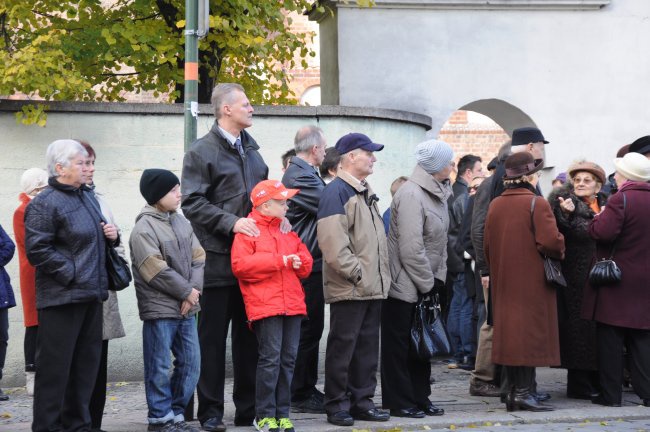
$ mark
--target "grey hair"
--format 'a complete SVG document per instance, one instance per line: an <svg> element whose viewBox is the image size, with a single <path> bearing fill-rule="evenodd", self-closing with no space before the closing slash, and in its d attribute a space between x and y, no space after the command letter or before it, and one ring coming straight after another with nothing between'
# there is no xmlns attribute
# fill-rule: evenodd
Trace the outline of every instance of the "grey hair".
<svg viewBox="0 0 650 432"><path fill-rule="evenodd" d="M70 166L70 161L79 155L86 157L88 157L88 153L82 145L77 141L69 139L62 139L51 142L46 151L46 158L48 174L52 177L58 177L58 173L56 171L56 165L58 164L64 167Z"/></svg>
<svg viewBox="0 0 650 432"><path fill-rule="evenodd" d="M211 98L211 102L214 112L215 118L219 119L221 115L221 109L223 105L232 101L232 94L237 91L245 93L244 89L240 84L234 83L221 83L216 85L212 91Z"/></svg>
<svg viewBox="0 0 650 432"><path fill-rule="evenodd" d="M296 153L304 153L310 151L314 147L324 142L324 134L322 130L318 127L311 125L308 126L305 126L299 129L294 139L294 144Z"/></svg>

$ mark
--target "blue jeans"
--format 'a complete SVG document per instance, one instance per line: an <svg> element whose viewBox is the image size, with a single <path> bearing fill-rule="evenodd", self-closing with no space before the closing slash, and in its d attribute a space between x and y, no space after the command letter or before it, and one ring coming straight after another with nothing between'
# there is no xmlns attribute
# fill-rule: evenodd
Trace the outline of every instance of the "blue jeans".
<svg viewBox="0 0 650 432"><path fill-rule="evenodd" d="M289 418L291 398L291 385L300 338L301 322L304 316L272 316L254 322L254 330L258 340L258 350L259 354L256 375L256 416L261 419L266 417Z"/></svg>
<svg viewBox="0 0 650 432"><path fill-rule="evenodd" d="M455 352L454 356L457 361L463 361L463 357L473 355L474 351L474 343L472 334L474 331L472 320L472 299L467 296L467 289L465 285L465 273L459 273L455 275L453 286L453 293L447 323L448 330L451 340L451 345Z"/></svg>
<svg viewBox="0 0 650 432"><path fill-rule="evenodd" d="M143 322L143 346L145 389L148 408L148 423L153 424L165 423L171 420L175 422L184 420L184 412L197 384L200 371L200 352L195 317L181 319L166 319L148 320ZM171 360L170 352L174 354L173 371L170 379L169 372Z"/></svg>

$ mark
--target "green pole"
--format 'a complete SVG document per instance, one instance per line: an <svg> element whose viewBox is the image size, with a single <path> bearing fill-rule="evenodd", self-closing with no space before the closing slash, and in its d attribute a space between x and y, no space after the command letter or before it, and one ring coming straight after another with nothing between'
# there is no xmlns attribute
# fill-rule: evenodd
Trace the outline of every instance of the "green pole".
<svg viewBox="0 0 650 432"><path fill-rule="evenodd" d="M186 10L185 51L185 67L184 74L185 78L184 95L184 149L187 151L192 142L196 139L197 135L198 101L198 36L197 32L198 22L198 0L185 0Z"/></svg>

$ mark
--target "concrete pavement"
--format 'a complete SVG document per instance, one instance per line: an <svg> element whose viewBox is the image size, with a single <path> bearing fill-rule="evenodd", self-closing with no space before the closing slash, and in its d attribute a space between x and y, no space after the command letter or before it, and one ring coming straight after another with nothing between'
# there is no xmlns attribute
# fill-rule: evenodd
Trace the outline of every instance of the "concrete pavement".
<svg viewBox="0 0 650 432"><path fill-rule="evenodd" d="M431 369L436 381L432 386L431 400L446 410L445 416L417 419L406 419L393 417L388 423L356 422L352 428L344 428L330 425L323 415L293 414L294 423L297 432L361 431L432 430L531 431L543 430L547 432L573 430L650 431L650 409L642 406L637 396L629 389L625 390L623 407L611 408L594 405L588 401L572 400L565 397L565 370L543 368L538 370L538 381L540 389L551 392L552 398L550 403L556 407L556 411L543 413L519 412L508 413L497 398L472 397L468 392L469 372L458 369L451 370L441 363L435 363ZM139 382L109 383L106 409L102 428L109 432L143 432L147 430L146 418L147 412L143 383ZM9 402L0 402L0 432L25 432L30 430L32 398L26 395L24 388L5 389L10 396ZM229 430L235 432L251 431L251 428L233 426L234 406L229 396L232 391L232 379L226 383L227 400L224 419ZM381 405L381 386L378 384L375 402Z"/></svg>

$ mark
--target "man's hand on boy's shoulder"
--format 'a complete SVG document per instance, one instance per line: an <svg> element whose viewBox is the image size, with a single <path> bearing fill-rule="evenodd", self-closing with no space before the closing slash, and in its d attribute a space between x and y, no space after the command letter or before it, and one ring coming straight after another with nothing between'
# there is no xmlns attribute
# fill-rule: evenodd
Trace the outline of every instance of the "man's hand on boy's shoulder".
<svg viewBox="0 0 650 432"><path fill-rule="evenodd" d="M242 218L238 219L233 228L233 233L241 233L250 237L258 237L260 234L259 228L258 228L254 219L250 218L246 218L242 217Z"/></svg>
<svg viewBox="0 0 650 432"><path fill-rule="evenodd" d="M281 220L280 229L281 233L286 234L292 231L292 226L288 219L285 217Z"/></svg>

